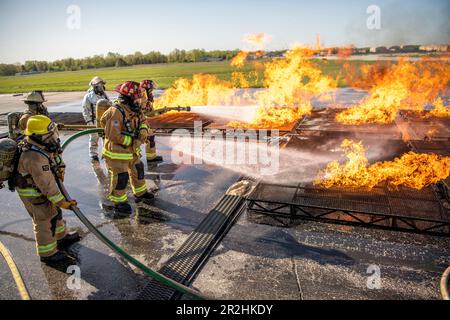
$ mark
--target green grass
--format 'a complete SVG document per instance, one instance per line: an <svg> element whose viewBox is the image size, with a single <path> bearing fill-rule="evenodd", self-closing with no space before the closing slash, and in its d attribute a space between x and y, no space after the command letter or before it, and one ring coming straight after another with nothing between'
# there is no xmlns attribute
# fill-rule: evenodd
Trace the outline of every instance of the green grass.
<svg viewBox="0 0 450 320"><path fill-rule="evenodd" d="M231 75L234 70L229 64L229 62L222 62L182 63L165 64L144 65L120 68L113 68L95 69L76 71L47 73L32 75L4 77L0 77L0 93L19 93L28 92L34 90L43 90L49 92L84 91L87 89L89 81L96 75L100 76L107 81L107 90L111 90L117 85L127 80L132 80L139 81L145 79L151 79L156 80L161 90L170 87L177 78L184 77L192 77L193 74L200 73L204 73L213 74L224 80L230 80ZM317 61L323 72L336 78L342 67L341 63L333 61ZM367 63L355 61L351 63ZM251 69L244 69L245 72ZM341 86L346 84L341 82ZM257 86L261 86L260 82Z"/></svg>

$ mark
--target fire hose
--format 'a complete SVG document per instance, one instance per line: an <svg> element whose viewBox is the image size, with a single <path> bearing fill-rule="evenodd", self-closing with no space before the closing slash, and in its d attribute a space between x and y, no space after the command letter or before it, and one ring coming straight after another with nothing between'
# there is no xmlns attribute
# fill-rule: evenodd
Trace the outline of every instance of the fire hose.
<svg viewBox="0 0 450 320"><path fill-rule="evenodd" d="M134 258L113 242L97 229L86 217L77 206L72 206L71 209L84 225L102 242L130 263L150 277L165 285L170 287L182 293L190 296L195 299L207 299L201 293L175 281L149 268ZM62 145L62 149L65 150L69 144L78 138L90 134L103 133L104 129L91 129L76 133L67 139ZM67 200L71 202L71 198L64 185L60 179L57 179L57 183L60 190Z"/></svg>
<svg viewBox="0 0 450 320"><path fill-rule="evenodd" d="M448 267L442 276L440 286L442 298L445 300L450 300L450 294L449 290L450 284L450 267Z"/></svg>
<svg viewBox="0 0 450 320"><path fill-rule="evenodd" d="M0 254L2 255L6 262L10 270L15 282L22 300L31 300L30 295L27 289L19 270L16 265L12 256L10 252L7 248L1 241L0 243Z"/></svg>

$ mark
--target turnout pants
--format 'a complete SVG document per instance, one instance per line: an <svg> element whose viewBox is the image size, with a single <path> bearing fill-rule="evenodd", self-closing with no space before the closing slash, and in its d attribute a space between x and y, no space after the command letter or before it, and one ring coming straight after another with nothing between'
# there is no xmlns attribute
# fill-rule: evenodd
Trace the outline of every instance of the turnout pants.
<svg viewBox="0 0 450 320"><path fill-rule="evenodd" d="M100 139L98 134L91 134L89 137L89 155L90 157L99 156L98 148L99 144L99 139ZM90 122L87 124L92 125L96 125L96 122Z"/></svg>
<svg viewBox="0 0 450 320"><path fill-rule="evenodd" d="M63 239L66 235L66 225L63 219L61 210L53 204L44 196L36 197L28 197L20 196L21 199L27 211L32 218L38 256L47 257L51 256L57 252L57 241Z"/></svg>
<svg viewBox="0 0 450 320"><path fill-rule="evenodd" d="M150 130L149 133L149 137L146 144L145 148L146 154L146 159L148 160L152 160L156 158L157 157L156 148L155 138L155 134L153 130Z"/></svg>
<svg viewBox="0 0 450 320"><path fill-rule="evenodd" d="M147 192L147 188L145 178L144 165L140 158L140 155L134 154L133 156L133 160L129 161L123 160L116 160L105 157L106 165L107 165L110 177L110 186L108 200L109 200L116 204L123 203L128 201L127 188L129 180L131 180L131 185L133 193L137 197L141 196Z"/></svg>

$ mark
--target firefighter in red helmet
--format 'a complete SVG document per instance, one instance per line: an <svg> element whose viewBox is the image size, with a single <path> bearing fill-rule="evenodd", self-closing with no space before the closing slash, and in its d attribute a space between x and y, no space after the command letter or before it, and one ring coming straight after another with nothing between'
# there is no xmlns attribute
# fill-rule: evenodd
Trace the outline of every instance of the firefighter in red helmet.
<svg viewBox="0 0 450 320"><path fill-rule="evenodd" d="M112 107L105 112L100 121L100 125L105 129L105 140L102 154L105 159L110 175L110 187L108 199L114 203L115 211L120 215L128 215L132 213L131 205L128 203L127 190L128 183L131 178L131 185L136 204L142 202L150 205L155 196L148 191L144 175L144 165L141 160L141 145L148 140L149 129L145 122L145 117L141 109L142 99L139 94L139 83L132 81L128 81L116 87L115 91L119 93L119 97Z"/></svg>

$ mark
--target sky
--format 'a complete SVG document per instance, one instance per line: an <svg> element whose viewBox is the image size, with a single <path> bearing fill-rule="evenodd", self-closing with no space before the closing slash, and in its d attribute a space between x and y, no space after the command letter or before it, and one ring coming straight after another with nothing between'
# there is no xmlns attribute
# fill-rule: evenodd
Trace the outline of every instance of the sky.
<svg viewBox="0 0 450 320"><path fill-rule="evenodd" d="M338 1L324 0L228 0L224 1L210 0L136 0L132 1L102 0L0 0L0 63L22 63L27 60L43 60L50 61L69 57L78 58L111 52L127 54L139 51L144 53L155 50L167 53L175 48L184 49L203 48L207 50L220 49L247 49L243 39L248 34L263 32L269 34L272 40L266 46L267 50L287 49L295 43L314 44L318 32L325 46L346 45L353 44L359 47L386 45L450 43L450 0L342 0ZM380 7L381 29L369 30L366 23L369 15L366 11L371 4ZM77 16L67 10L72 5L79 8L80 20L72 19ZM79 29L74 21L79 21Z"/></svg>

